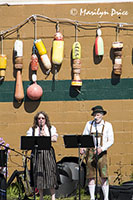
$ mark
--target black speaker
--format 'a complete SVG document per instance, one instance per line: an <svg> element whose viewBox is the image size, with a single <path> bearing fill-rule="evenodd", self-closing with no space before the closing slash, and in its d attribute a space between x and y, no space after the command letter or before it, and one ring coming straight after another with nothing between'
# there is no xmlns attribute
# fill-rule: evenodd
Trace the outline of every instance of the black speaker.
<svg viewBox="0 0 133 200"><path fill-rule="evenodd" d="M110 185L109 190L110 188L109 192L110 190L109 195L109 199L112 200L132 200L133 198L133 185L125 184L124 184L120 186L114 186Z"/></svg>
<svg viewBox="0 0 133 200"><path fill-rule="evenodd" d="M79 158L77 157L63 157L65 158L61 158L63 159L57 163L61 164L59 163L64 164L67 166L68 166L71 171L72 175L72 180L77 181L79 180L79 166L78 161L79 163ZM80 183L82 188L85 184L86 174L86 166L83 161L80 168Z"/></svg>
<svg viewBox="0 0 133 200"><path fill-rule="evenodd" d="M60 182L59 187L60 188L56 189L56 195L55 193L56 198L64 198L76 195L76 191L78 186L79 173L78 158L79 157L65 157L57 163L58 170L60 178ZM80 170L80 178L81 178L80 182L81 186L83 186L85 181L85 170L82 163Z"/></svg>
<svg viewBox="0 0 133 200"><path fill-rule="evenodd" d="M63 183L71 182L72 180L72 174L71 170L67 164L65 163L59 163L61 164L57 164L59 176L60 176L60 182Z"/></svg>
<svg viewBox="0 0 133 200"><path fill-rule="evenodd" d="M77 185L78 184L77 181L72 181L64 183L58 186L60 187L55 191L55 197L58 198L65 198L70 197L76 195Z"/></svg>
<svg viewBox="0 0 133 200"><path fill-rule="evenodd" d="M67 164L68 163L64 163L64 162L62 163L58 163L57 165L60 178L60 182L59 187L56 191L55 194L56 198L65 198L71 196L73 196L75 194L77 186L77 181L72 180L72 174L71 170Z"/></svg>
<svg viewBox="0 0 133 200"><path fill-rule="evenodd" d="M67 164L65 163L58 163L57 166L60 179L60 183L58 188L55 191L55 197L58 198L66 198L71 196L76 195L77 183L77 181L72 180L72 174L71 170ZM44 195L50 195L50 191L48 190L44 190Z"/></svg>
<svg viewBox="0 0 133 200"><path fill-rule="evenodd" d="M72 180L74 180L78 181L79 179L79 165L77 163L71 162L64 162L64 164L66 164L69 168L71 170L72 176ZM84 184L85 178L84 179L85 175L84 169L81 165L80 172L80 184L83 188Z"/></svg>

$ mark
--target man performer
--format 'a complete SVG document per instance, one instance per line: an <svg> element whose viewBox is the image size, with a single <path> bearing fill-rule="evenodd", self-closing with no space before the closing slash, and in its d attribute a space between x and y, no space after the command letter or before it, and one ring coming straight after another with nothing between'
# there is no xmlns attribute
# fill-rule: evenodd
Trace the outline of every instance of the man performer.
<svg viewBox="0 0 133 200"><path fill-rule="evenodd" d="M107 150L114 142L114 136L113 129L111 123L108 122L103 120L103 116L107 113L103 108L103 107L99 105L92 108L92 113L91 115L93 116L94 120L90 121L87 122L83 132L83 135L91 135L93 136L95 148L82 148L80 149L80 153L82 154L86 153L86 179L88 180L88 184L91 200L95 200L95 187L96 169L96 165L97 167L97 171L99 171L99 175L101 180L101 184L104 197L104 200L109 200L109 186L107 168Z"/></svg>

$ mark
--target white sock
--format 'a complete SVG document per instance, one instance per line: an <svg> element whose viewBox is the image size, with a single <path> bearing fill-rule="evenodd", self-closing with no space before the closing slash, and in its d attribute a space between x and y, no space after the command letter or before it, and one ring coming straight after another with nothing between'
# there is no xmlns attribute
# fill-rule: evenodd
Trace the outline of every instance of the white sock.
<svg viewBox="0 0 133 200"><path fill-rule="evenodd" d="M109 185L107 183L106 185L102 185L102 189L104 197L104 200L109 200Z"/></svg>
<svg viewBox="0 0 133 200"><path fill-rule="evenodd" d="M90 184L88 185L90 194L91 200L95 200L95 184Z"/></svg>
<svg viewBox="0 0 133 200"><path fill-rule="evenodd" d="M55 200L55 194L52 194L52 200Z"/></svg>

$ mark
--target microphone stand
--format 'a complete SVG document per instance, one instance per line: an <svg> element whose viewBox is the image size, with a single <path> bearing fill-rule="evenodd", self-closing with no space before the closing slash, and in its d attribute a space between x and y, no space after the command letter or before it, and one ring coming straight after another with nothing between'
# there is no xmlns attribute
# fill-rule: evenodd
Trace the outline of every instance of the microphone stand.
<svg viewBox="0 0 133 200"><path fill-rule="evenodd" d="M98 169L97 171L98 165L98 134L96 121L95 119L95 123L96 135L96 200L98 200L97 196L98 190Z"/></svg>
<svg viewBox="0 0 133 200"><path fill-rule="evenodd" d="M2 144L0 144L0 146L4 147L6 151L7 150L8 151L9 150L13 151L18 154L22 156L23 156L23 154L19 152L12 148L6 146ZM26 158L31 159L30 157L26 156Z"/></svg>
<svg viewBox="0 0 133 200"><path fill-rule="evenodd" d="M40 130L40 134L41 136L42 126L42 122L40 122L40 127L39 125Z"/></svg>
<svg viewBox="0 0 133 200"><path fill-rule="evenodd" d="M34 165L33 172L34 176L33 174L34 188L33 186L34 190L34 200L36 200L36 190L35 192L36 189L35 184L35 180L36 176L35 178L36 168L37 161L38 149L38 145L34 145ZM42 123L41 121L39 128L41 129L39 131L40 133L41 136L42 127Z"/></svg>

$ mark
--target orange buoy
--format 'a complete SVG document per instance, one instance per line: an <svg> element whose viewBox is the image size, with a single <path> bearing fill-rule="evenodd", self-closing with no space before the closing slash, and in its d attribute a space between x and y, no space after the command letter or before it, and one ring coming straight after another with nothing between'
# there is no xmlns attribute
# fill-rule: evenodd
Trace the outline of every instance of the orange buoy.
<svg viewBox="0 0 133 200"><path fill-rule="evenodd" d="M43 93L43 91L41 87L42 86L39 86L35 81L34 83L30 85L27 89L27 96L32 100L36 100L40 99Z"/></svg>
<svg viewBox="0 0 133 200"><path fill-rule="evenodd" d="M38 58L36 54L32 54L31 59L31 64L30 62L32 72L33 71L37 71L38 69L38 64L39 66L38 59Z"/></svg>
<svg viewBox="0 0 133 200"><path fill-rule="evenodd" d="M19 103L24 97L24 92L23 88L22 79L21 70L17 70L16 79L16 83L15 94L15 98Z"/></svg>

